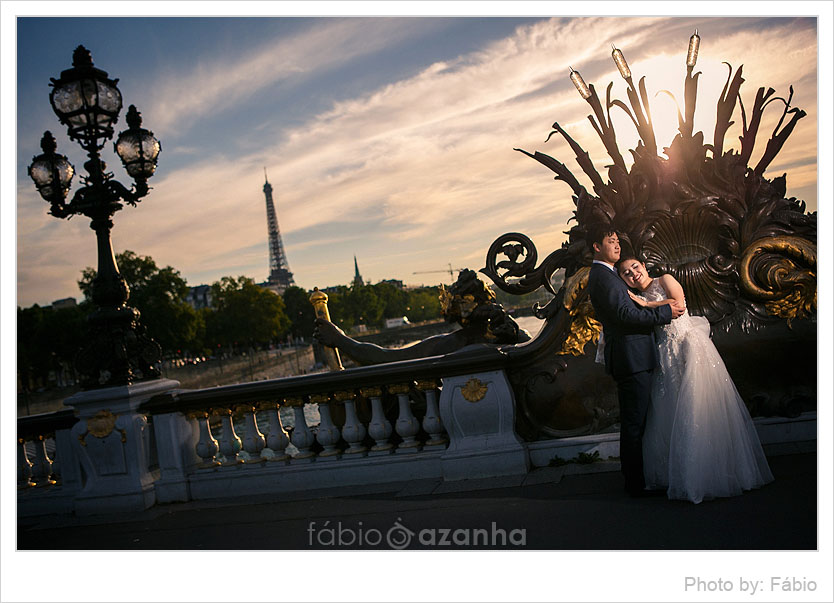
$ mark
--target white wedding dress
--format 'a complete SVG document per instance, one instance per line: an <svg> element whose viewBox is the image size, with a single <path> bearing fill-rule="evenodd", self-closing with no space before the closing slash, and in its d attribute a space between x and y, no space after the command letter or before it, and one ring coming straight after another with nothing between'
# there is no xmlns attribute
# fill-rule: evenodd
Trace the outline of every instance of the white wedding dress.
<svg viewBox="0 0 834 603"><path fill-rule="evenodd" d="M660 366L655 371L651 400L643 442L645 480L648 489L667 489L668 498L687 500L697 503L717 497L733 496L774 481L750 415L709 335L709 322L703 317L691 316L687 312L667 325L656 327ZM667 295L659 279L655 279L642 294L650 301L666 300Z"/></svg>

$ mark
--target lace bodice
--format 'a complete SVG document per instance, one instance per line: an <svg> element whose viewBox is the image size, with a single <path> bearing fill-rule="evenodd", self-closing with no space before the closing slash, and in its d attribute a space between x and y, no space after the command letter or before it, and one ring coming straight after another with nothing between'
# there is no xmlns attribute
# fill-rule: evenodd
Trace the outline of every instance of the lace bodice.
<svg viewBox="0 0 834 603"><path fill-rule="evenodd" d="M684 314L667 325L663 325L657 328L657 335L660 343L666 339L674 339L693 328L692 318L689 314L687 309ZM649 301L662 301L669 298L659 278L655 278L649 286L642 293L642 297Z"/></svg>
<svg viewBox="0 0 834 603"><path fill-rule="evenodd" d="M654 278L647 289L643 290L642 296L649 301L660 301L668 299L668 296L664 288L660 282L660 279Z"/></svg>

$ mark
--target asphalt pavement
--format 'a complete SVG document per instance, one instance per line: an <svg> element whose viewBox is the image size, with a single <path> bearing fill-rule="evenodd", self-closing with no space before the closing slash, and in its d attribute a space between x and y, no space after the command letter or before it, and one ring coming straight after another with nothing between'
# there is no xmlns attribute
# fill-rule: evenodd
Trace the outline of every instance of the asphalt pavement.
<svg viewBox="0 0 834 603"><path fill-rule="evenodd" d="M817 454L813 452L768 457L776 481L742 495L695 504L658 497L634 499L625 495L617 463L610 462L535 469L526 476L462 482L414 481L375 489L321 492L313 499L270 497L157 505L141 513L84 517L52 516L18 519L18 550L296 550L487 549L560 550L813 550L817 548Z"/></svg>

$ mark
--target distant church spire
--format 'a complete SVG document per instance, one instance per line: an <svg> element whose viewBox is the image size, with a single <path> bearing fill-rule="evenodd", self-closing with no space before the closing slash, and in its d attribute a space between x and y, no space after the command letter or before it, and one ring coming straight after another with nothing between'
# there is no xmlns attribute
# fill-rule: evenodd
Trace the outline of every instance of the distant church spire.
<svg viewBox="0 0 834 603"><path fill-rule="evenodd" d="M355 271L355 275L353 281L353 286L363 286L364 282L360 274L358 267L358 263L355 255L354 254Z"/></svg>
<svg viewBox="0 0 834 603"><path fill-rule="evenodd" d="M270 273L268 278L267 285L270 289L280 294L289 287L295 285L294 280L288 264L278 226L277 217L272 195L273 189L267 178L266 168L264 166L265 183L263 189L265 195L267 215L269 244L269 263Z"/></svg>

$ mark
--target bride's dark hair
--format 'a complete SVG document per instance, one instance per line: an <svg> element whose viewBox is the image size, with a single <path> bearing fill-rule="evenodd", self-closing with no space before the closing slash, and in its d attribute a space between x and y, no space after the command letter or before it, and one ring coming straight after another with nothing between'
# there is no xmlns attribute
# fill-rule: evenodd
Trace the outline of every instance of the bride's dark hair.
<svg viewBox="0 0 834 603"><path fill-rule="evenodd" d="M631 260L635 260L641 263L641 264L645 264L645 262L634 254L630 253L621 254L620 258L614 265L619 275L621 265L626 262Z"/></svg>

